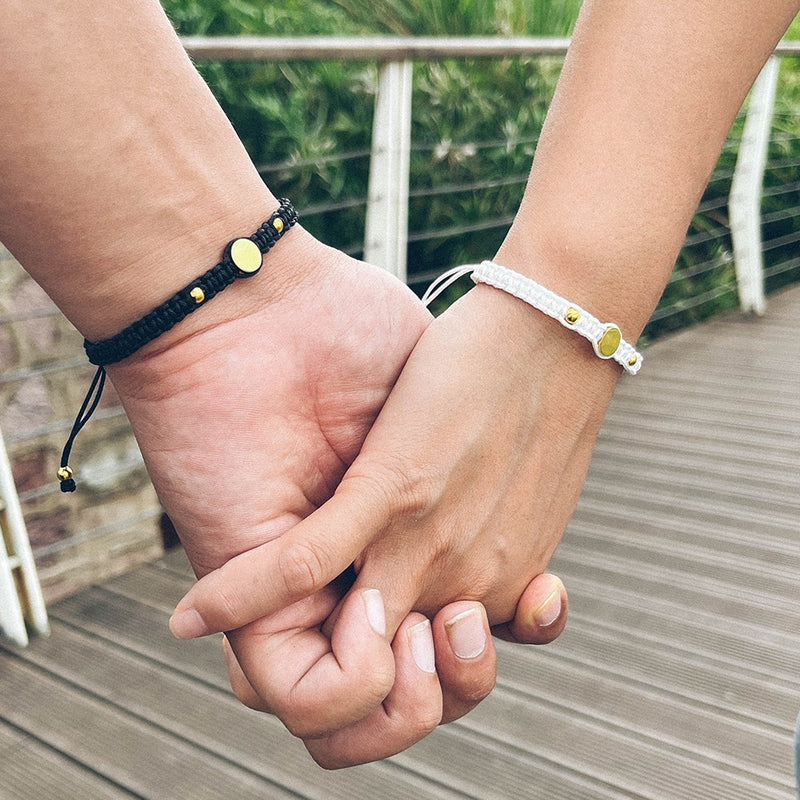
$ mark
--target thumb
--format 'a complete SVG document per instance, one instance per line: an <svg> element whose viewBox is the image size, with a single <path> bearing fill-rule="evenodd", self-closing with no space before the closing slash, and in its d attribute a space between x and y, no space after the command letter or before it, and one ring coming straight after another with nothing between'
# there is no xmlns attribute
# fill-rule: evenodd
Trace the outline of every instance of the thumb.
<svg viewBox="0 0 800 800"><path fill-rule="evenodd" d="M369 543L381 533L386 515L381 500L371 492L365 482L352 480L316 511L278 538L236 556L219 568L201 578L179 602L170 621L170 629L177 638L188 639L223 631L233 630L312 595L333 581L348 568Z"/></svg>
<svg viewBox="0 0 800 800"><path fill-rule="evenodd" d="M492 631L495 636L512 642L530 644L546 644L552 642L562 633L566 626L568 609L567 592L561 580L555 575L544 573L532 579L518 600L514 618L508 623L492 627Z"/></svg>

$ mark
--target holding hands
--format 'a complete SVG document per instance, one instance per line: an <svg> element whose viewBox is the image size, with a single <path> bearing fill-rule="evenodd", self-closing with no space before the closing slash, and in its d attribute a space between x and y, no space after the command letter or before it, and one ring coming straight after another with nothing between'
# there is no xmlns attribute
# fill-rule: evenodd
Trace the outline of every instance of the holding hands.
<svg viewBox="0 0 800 800"><path fill-rule="evenodd" d="M439 329L413 293L389 275L324 247L298 227L281 244L309 269L282 283L277 248L272 279L242 287L249 294L265 291L250 315L211 321L212 307L206 308L208 326L163 348L158 344L108 370L130 418L163 505L174 520L197 575L206 576L180 605L172 627L182 637L227 629L232 686L246 705L277 714L323 764L338 766L387 756L411 744L439 723L463 715L495 685L495 663L489 625L508 638L542 643L556 637L566 620L566 599L558 579L540 575L555 541L521 550L534 522L527 497L510 517L497 503L496 483L506 441L498 442L485 413L467 418L458 399L471 367L430 370L444 338L415 351L387 405L383 406L419 336ZM476 482L486 484L478 498L472 463L485 463ZM458 349L458 329L441 333Z"/></svg>

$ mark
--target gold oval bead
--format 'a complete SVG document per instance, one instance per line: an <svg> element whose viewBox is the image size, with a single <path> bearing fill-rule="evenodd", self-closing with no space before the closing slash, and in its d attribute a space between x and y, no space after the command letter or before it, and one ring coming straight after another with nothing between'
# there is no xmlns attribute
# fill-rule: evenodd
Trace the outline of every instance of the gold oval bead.
<svg viewBox="0 0 800 800"><path fill-rule="evenodd" d="M245 238L241 238L233 241L230 247L230 257L235 266L242 272L248 274L252 274L258 271L262 265L262 254L260 249L251 239Z"/></svg>
<svg viewBox="0 0 800 800"><path fill-rule="evenodd" d="M202 288L198 287L195 287L190 291L190 295L197 305L201 304L205 299L205 294Z"/></svg>
<svg viewBox="0 0 800 800"><path fill-rule="evenodd" d="M284 221L279 217L272 222L273 227L278 233L282 233L284 229Z"/></svg>
<svg viewBox="0 0 800 800"><path fill-rule="evenodd" d="M611 358L619 347L622 338L619 328L612 326L608 326L598 342L598 353L605 358Z"/></svg>
<svg viewBox="0 0 800 800"><path fill-rule="evenodd" d="M73 476L73 470L68 466L58 468L57 476L60 481L70 480Z"/></svg>
<svg viewBox="0 0 800 800"><path fill-rule="evenodd" d="M573 307L569 307L566 312L564 316L565 321L570 324L575 324L580 318L580 312Z"/></svg>
<svg viewBox="0 0 800 800"><path fill-rule="evenodd" d="M634 366L637 362L638 359L636 355L635 355L630 358L628 362L628 366Z"/></svg>

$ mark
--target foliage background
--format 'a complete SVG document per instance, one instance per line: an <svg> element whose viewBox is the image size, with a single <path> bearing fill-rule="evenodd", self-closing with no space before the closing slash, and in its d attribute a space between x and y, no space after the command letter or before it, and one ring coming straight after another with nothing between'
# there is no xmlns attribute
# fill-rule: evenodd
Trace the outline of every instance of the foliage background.
<svg viewBox="0 0 800 800"><path fill-rule="evenodd" d="M499 245L519 203L536 143L561 65L561 59L522 58L495 60L458 60L415 64L409 221L409 282L419 289L446 267L490 257ZM206 62L198 64L269 185L276 193L289 195L303 211L303 223L321 239L354 255L361 256L377 64L371 62L327 61L274 63ZM580 7L580 0L382 0L368 4L355 0L287 0L280 4L266 4L259 0L162 0L166 10L181 35L267 35L271 36L392 34L397 35L569 35ZM742 123L738 120L688 235L671 282L644 338L649 339L737 305L726 202ZM799 235L800 168L800 80L795 59L784 60L764 204L764 236L772 243L765 254L770 291L800 278L800 266L791 264Z"/></svg>

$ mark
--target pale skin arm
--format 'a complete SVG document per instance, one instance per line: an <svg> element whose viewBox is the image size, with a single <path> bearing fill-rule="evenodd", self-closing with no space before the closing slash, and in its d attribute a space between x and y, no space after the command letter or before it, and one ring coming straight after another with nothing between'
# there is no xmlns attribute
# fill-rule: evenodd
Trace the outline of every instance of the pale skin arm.
<svg viewBox="0 0 800 800"><path fill-rule="evenodd" d="M216 263L227 240L253 232L276 206L225 117L186 56L157 3L137 0L100 5L86 0L59 4L6 0L0 32L0 237L85 336L93 341L114 334ZM407 357L431 318L411 292L384 273L327 248L298 226L271 251L259 278L235 284L141 353L108 370L132 422L160 498L173 519L198 576L243 551L276 538L328 498L355 455ZM313 659L326 655L327 678L348 697L336 707L349 722L378 706L385 711L372 718L372 743L360 749L363 758L377 758L408 746L442 718L462 714L491 689L495 675L494 655L484 610L475 602L444 607L431 627L416 613L389 629L381 625L382 600L370 587L351 602L339 626L340 647L324 634L304 640ZM544 576L533 582L520 607L528 610L522 638L544 642L558 635L566 618L563 590L556 578ZM332 586L286 612L301 629L311 628L329 615L344 593ZM444 624L455 617L486 643L480 653L464 660L456 655ZM563 612L536 616L541 605L556 598ZM423 669L435 652L439 664L435 674ZM236 647L248 647L247 633L236 636ZM80 439L73 454L80 479Z"/></svg>
<svg viewBox="0 0 800 800"><path fill-rule="evenodd" d="M175 628L184 635L231 628L270 613L319 588L355 558L359 574L354 588L377 586L384 594L391 628L412 608L426 613L459 596L482 601L493 624L513 620L516 600L529 577L545 568L575 505L601 421L619 375L618 366L596 359L586 342L519 301L488 287L478 286L427 328L334 498L279 540L235 559L200 582L179 605L178 612L193 609L192 619L176 617ZM495 260L531 277L603 318L617 322L628 340L635 341L656 304L731 123L761 67L798 10L797 0L730 1L589 0L585 5L539 147L521 210ZM285 689L270 677L279 656L267 640L254 636L239 658L250 685L268 707L285 707ZM350 763L359 725L308 743L313 755L325 764Z"/></svg>

